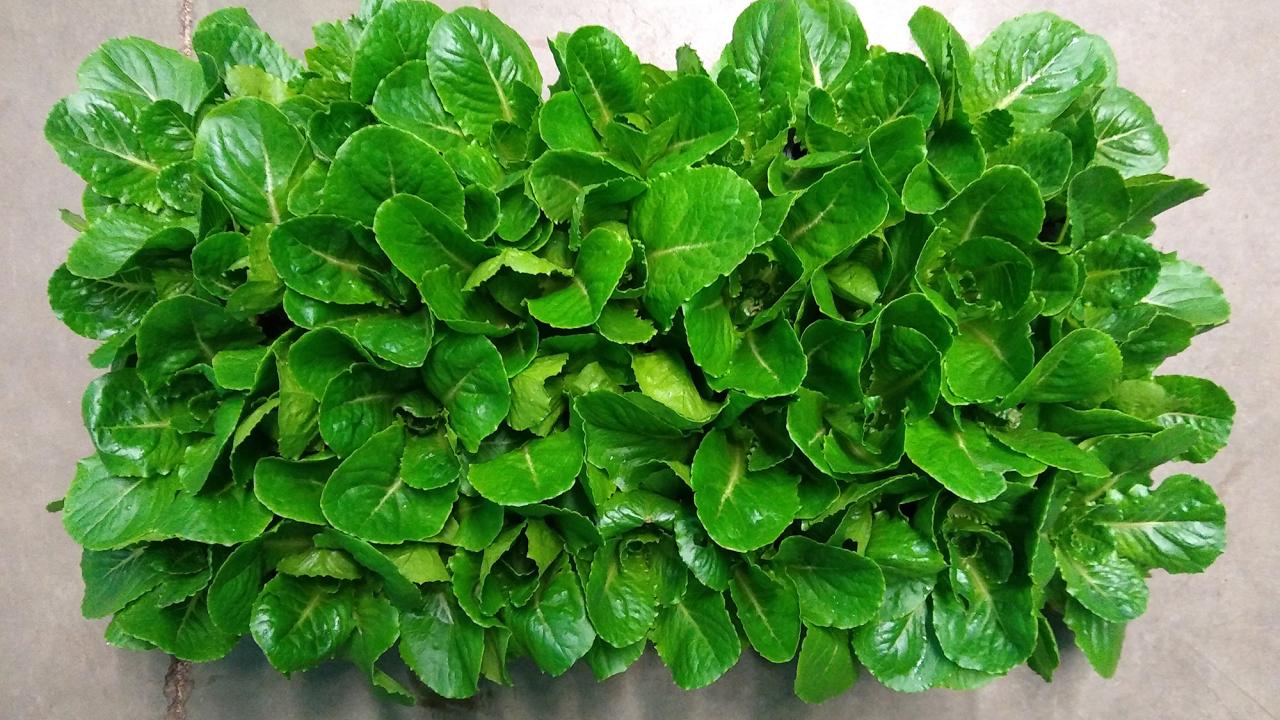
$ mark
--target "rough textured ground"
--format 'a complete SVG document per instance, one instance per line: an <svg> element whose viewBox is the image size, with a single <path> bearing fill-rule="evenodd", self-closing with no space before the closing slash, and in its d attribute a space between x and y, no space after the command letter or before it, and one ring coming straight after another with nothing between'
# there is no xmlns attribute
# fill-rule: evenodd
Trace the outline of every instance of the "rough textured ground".
<svg viewBox="0 0 1280 720"><path fill-rule="evenodd" d="M683 717L890 718L1097 718L1273 718L1280 714L1280 635L1275 600L1280 594L1280 488L1270 461L1280 442L1280 336L1274 310L1280 303L1280 245L1274 238L1280 215L1275 196L1280 128L1275 41L1280 35L1280 4L1270 0L1170 1L1137 5L1114 0L935 0L935 4L973 41L1004 19L1036 8L1053 10L1108 38L1117 53L1124 83L1151 103L1173 142L1172 173L1197 177L1214 188L1209 196L1162 218L1156 244L1202 264L1222 282L1235 307L1233 323L1201 339L1172 369L1210 377L1228 387L1240 407L1233 444L1200 473L1216 486L1230 512L1228 553L1204 577L1155 577L1150 612L1132 625L1121 668L1112 682L1095 678L1080 655L1070 650L1052 686L1023 670L976 693L937 691L911 696L890 693L865 677L851 693L820 707L805 707L791 696L792 668L748 658L713 687L688 694L678 690L652 654L620 677L598 685L583 666L550 683L528 664L515 668L516 690L490 688L469 703L410 709L378 706L353 670L328 666L287 680L275 674L252 646L242 646L224 661L195 668L191 719L340 717L363 718L477 717L659 719ZM6 622L0 637L0 705L6 718L162 718L167 657L118 651L100 642L102 623L79 620L78 550L42 506L65 491L76 460L90 449L79 419L79 396L93 372L83 358L90 346L61 327L46 309L43 285L75 236L58 221L57 208L76 205L81 181L60 166L40 135L45 114L57 98L73 90L75 66L107 37L135 34L177 44L179 0L0 0L0 324L6 336L0 347L0 598ZM528 38L546 68L552 65L540 38L590 22L612 26L647 60L670 66L676 46L690 42L709 60L716 57L744 0L494 0L487 5ZM310 23L353 12L356 0L243 0L264 27L295 52L307 46ZM892 49L908 49L907 20L916 4L894 0L863 0L857 4L871 39ZM229 2L196 0L197 16Z"/></svg>

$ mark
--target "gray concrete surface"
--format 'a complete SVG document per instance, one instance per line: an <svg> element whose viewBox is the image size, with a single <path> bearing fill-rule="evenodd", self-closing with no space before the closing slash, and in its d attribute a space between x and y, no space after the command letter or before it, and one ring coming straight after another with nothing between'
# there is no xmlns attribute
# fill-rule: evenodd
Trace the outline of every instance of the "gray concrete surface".
<svg viewBox="0 0 1280 720"><path fill-rule="evenodd" d="M1235 318L1171 364L1176 371L1208 375L1228 387L1240 407L1232 446L1199 472L1216 486L1229 511L1229 549L1203 577L1154 577L1150 612L1132 625L1117 678L1101 681L1072 650L1052 686L1023 670L976 693L891 694L864 676L855 690L821 707L806 707L791 697L792 668L748 658L713 687L688 694L677 689L652 654L623 676L598 685L583 667L550 682L526 664L516 668L516 689L489 688L471 702L407 709L377 705L352 670L329 666L285 680L269 668L253 646L241 646L226 660L197 668L191 720L231 718L378 718L471 717L661 719L684 718L1096 718L1273 718L1280 714L1280 531L1280 488L1272 462L1280 442L1280 340L1275 307L1280 304L1280 204L1276 200L1280 139L1280 66L1274 49L1280 34L1280 4L1273 0L1165 0L1153 4L1108 0L937 0L935 4L973 41L1007 16L1049 8L1108 38L1119 59L1123 83L1150 101L1173 141L1172 173L1198 177L1214 188L1209 196L1162 218L1156 244L1203 264L1222 282L1234 304ZM78 397L93 373L83 358L91 346L59 326L44 301L44 284L75 236L58 221L57 208L76 206L81 183L42 141L41 129L48 107L73 88L78 61L105 38L135 34L174 44L178 35L177 0L0 0L0 327L0 609L0 718L162 718L165 657L116 650L100 642L103 624L79 619L78 550L43 504L63 494L77 458L90 450L78 415ZM541 38L589 22L616 29L646 60L671 65L675 47L687 41L712 60L727 39L742 0L496 0L488 4L531 41L545 67L552 67ZM244 0L261 24L295 52L308 45L310 23L351 13L357 0ZM906 23L916 3L899 0L863 0L857 4L872 40L895 50L910 47ZM223 0L196 0L198 14L226 5Z"/></svg>

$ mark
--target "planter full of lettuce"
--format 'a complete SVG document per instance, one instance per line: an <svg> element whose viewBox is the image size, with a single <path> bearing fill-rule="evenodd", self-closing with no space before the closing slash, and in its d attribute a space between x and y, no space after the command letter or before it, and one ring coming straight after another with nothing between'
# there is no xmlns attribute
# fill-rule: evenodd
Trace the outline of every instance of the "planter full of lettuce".
<svg viewBox="0 0 1280 720"><path fill-rule="evenodd" d="M651 645L682 689L710 685L748 652L795 667L795 694L814 703L843 693L864 670L895 691L978 687L1024 663L1048 680L1058 663L1061 625L1101 675L1115 672L1127 624L1146 610L1150 573L1200 573L1223 551L1225 511L1206 481L1157 471L1166 461L1206 462L1226 444L1235 407L1209 379L1158 373L1162 362L1229 317L1220 288L1199 265L1152 245L1156 215L1206 192L1199 182L1162 175L1170 145L1147 104L1119 84L1113 55L1103 39L1049 13L1016 17L971 47L939 13L923 7L909 22L919 55L871 46L853 8L838 0L761 0L746 8L714 63L682 47L670 69L642 62L613 31L591 26L549 39L558 77L547 86L526 41L486 10L367 0L352 18L319 24L303 60L290 56L241 9L218 10L196 26L193 58L140 38L107 41L78 68L79 91L55 105L44 131L62 161L86 181L82 208L63 216L78 235L48 284L52 310L72 331L98 342L82 412L95 451L79 462L60 512L68 534L83 547L84 616L108 619L106 642L199 662L220 659L245 635L286 675L335 658L353 663L381 696L468 698L484 683L511 684L507 664L523 656L554 677L582 660L601 679L623 672Z"/></svg>

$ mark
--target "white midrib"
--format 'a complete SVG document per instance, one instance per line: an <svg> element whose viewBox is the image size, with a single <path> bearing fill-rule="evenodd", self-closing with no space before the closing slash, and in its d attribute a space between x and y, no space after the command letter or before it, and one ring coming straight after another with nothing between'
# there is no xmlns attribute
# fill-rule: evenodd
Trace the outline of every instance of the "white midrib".
<svg viewBox="0 0 1280 720"><path fill-rule="evenodd" d="M647 260L652 261L664 256L675 253L682 253L692 250L705 248L708 246L703 243L687 243L676 245L658 249L651 253L647 253Z"/></svg>
<svg viewBox="0 0 1280 720"><path fill-rule="evenodd" d="M761 367L776 381L780 381L780 376L768 363L761 354L757 342L753 333L748 333L746 338L747 344L754 358Z"/></svg>
<svg viewBox="0 0 1280 720"><path fill-rule="evenodd" d="M780 639L780 637L770 621L762 604L756 595L748 585L741 581L741 575L738 584L739 594L743 595L755 613L759 621L773 638Z"/></svg>
<svg viewBox="0 0 1280 720"><path fill-rule="evenodd" d="M745 461L744 454L740 449L732 448L730 451L733 455L732 465L730 471L725 487L719 500L717 511L722 512L738 483L742 480L745 469Z"/></svg>
<svg viewBox="0 0 1280 720"><path fill-rule="evenodd" d="M264 181L266 186L264 194L272 220L273 224L280 224L281 216L274 190L275 188L275 181L274 172L270 161L270 157L264 155Z"/></svg>
<svg viewBox="0 0 1280 720"><path fill-rule="evenodd" d="M971 326L964 331L973 336L983 345L988 348L1003 365L1010 370L1014 369L1001 348L996 343L992 337L984 331Z"/></svg>
<svg viewBox="0 0 1280 720"><path fill-rule="evenodd" d="M594 78L589 72L584 73L591 90L591 92L599 108L602 117L607 121L613 118L613 114L607 103L604 99Z"/></svg>
<svg viewBox="0 0 1280 720"><path fill-rule="evenodd" d="M1069 49L1075 45L1078 38L1074 38L1061 48L1036 71L1016 87L995 105L996 109L1005 110L1022 95L1026 90L1045 76L1056 61Z"/></svg>
<svg viewBox="0 0 1280 720"><path fill-rule="evenodd" d="M842 194L837 192L822 210L817 213L812 219L793 230L787 238L788 242L793 243L798 239L802 237L819 225L825 217L836 205Z"/></svg>
<svg viewBox="0 0 1280 720"><path fill-rule="evenodd" d="M102 523L106 522L111 515L113 510L126 500L125 499L142 485L144 481L142 477L128 484L130 485L116 497L115 502L113 502L107 512L103 512L86 530L84 534L86 537L92 534Z"/></svg>
<svg viewBox="0 0 1280 720"><path fill-rule="evenodd" d="M501 108L502 118L509 121L514 119L514 114L507 97L506 92L479 46L474 37L467 33L470 39L482 66L483 66L497 95Z"/></svg>
<svg viewBox="0 0 1280 720"><path fill-rule="evenodd" d="M530 476L532 486L536 488L539 484L538 473L533 462L531 454L527 445L521 450L525 464Z"/></svg>
<svg viewBox="0 0 1280 720"><path fill-rule="evenodd" d="M395 480L387 489L382 497L369 512L369 520L386 504L388 500L404 486L403 478L397 476Z"/></svg>

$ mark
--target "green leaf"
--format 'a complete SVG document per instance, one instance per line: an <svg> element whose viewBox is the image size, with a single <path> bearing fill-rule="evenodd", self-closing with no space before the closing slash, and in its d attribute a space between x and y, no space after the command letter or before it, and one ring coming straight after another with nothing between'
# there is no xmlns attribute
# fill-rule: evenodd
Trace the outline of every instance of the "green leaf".
<svg viewBox="0 0 1280 720"><path fill-rule="evenodd" d="M635 305L606 304L595 327L606 340L625 345L634 345L647 342L656 335L657 329L649 319L640 317L638 309Z"/></svg>
<svg viewBox="0 0 1280 720"><path fill-rule="evenodd" d="M377 243L395 267L418 287L426 304L435 317L446 323L471 332L497 333L508 325L503 312L486 294L464 293L463 286L467 277L483 262L496 254L468 236L458 224L434 206L421 199L408 195L398 195L383 203L375 218L374 227Z"/></svg>
<svg viewBox="0 0 1280 720"><path fill-rule="evenodd" d="M908 615L924 604L929 593L933 590L937 575L945 566L942 555L929 539L923 536L903 519L887 515L879 515L874 518L865 546L865 556L875 562L884 575L886 589L884 602L879 611L880 618L896 618Z"/></svg>
<svg viewBox="0 0 1280 720"><path fill-rule="evenodd" d="M572 487L581 467L583 453L581 440L573 430L556 432L548 437L531 441L520 448L487 461L471 465L468 474L468 480L482 496L498 504L520 506L541 502L560 495Z"/></svg>
<svg viewBox="0 0 1280 720"><path fill-rule="evenodd" d="M394 645L399 636L399 614L393 604L385 598L370 592L361 592L356 595L352 610L353 629L343 653L367 674L375 676L374 663Z"/></svg>
<svg viewBox="0 0 1280 720"><path fill-rule="evenodd" d="M987 502L999 496L1007 488L1003 473L1014 470L1034 476L1042 466L995 444L981 427L971 422L962 422L957 425L933 417L908 425L905 440L905 451L912 462L953 493L971 502Z"/></svg>
<svg viewBox="0 0 1280 720"><path fill-rule="evenodd" d="M412 453L418 446L407 444L404 426L396 424L374 435L339 464L324 486L320 504L325 517L334 528L371 542L394 544L412 540L424 540L443 530L457 494L457 487L449 486L432 490L420 490L409 476L417 469Z"/></svg>
<svg viewBox="0 0 1280 720"><path fill-rule="evenodd" d="M437 545L422 543L407 543L398 546L386 548L385 553L392 561L403 576L412 583L440 582L449 580L448 571L441 557Z"/></svg>
<svg viewBox="0 0 1280 720"><path fill-rule="evenodd" d="M81 575L85 585L81 606L82 614L87 618L105 617L119 611L134 600L142 596L167 578L162 557L150 546L142 545L136 547L105 551L84 550L81 559Z"/></svg>
<svg viewBox="0 0 1280 720"><path fill-rule="evenodd" d="M751 472L747 467L748 449L732 443L723 431L713 430L703 438L694 457L690 478L697 514L712 539L726 549L743 552L770 544L791 524L798 509L797 478L780 467Z"/></svg>
<svg viewBox="0 0 1280 720"><path fill-rule="evenodd" d="M1146 237L1150 236L1156 229L1152 219L1161 213L1204 195L1209 190L1206 186L1194 180L1173 178L1165 175L1154 174L1129 179L1125 183L1131 202L1129 219L1121 229L1126 232ZM1175 257L1171 254L1168 259L1172 261Z"/></svg>
<svg viewBox="0 0 1280 720"><path fill-rule="evenodd" d="M189 220L157 215L129 206L113 206L93 220L90 226L79 236L68 252L67 269L72 273L84 278L106 280L123 271L127 273L132 271L128 266L131 260L147 250L162 251L186 251L194 243L190 232L195 230L195 224Z"/></svg>
<svg viewBox="0 0 1280 720"><path fill-rule="evenodd" d="M920 605L913 611L899 618L874 621L853 631L852 643L859 661L885 686L900 692L918 692L933 686L938 682L947 662L928 627L929 603Z"/></svg>
<svg viewBox="0 0 1280 720"><path fill-rule="evenodd" d="M992 165L1014 165L1020 167L1028 173L1039 187L1042 195L1047 198L1057 194L1065 187L1072 170L1072 147L1070 139L1061 133L1052 131L1039 131L1034 133L1019 134L1010 143L996 152L990 159Z"/></svg>
<svg viewBox="0 0 1280 720"><path fill-rule="evenodd" d="M863 64L837 92L837 103L842 115L841 120L857 131L868 131L901 117L916 117L923 127L929 127L938 111L940 102L940 88L924 62L915 56L899 53L884 53Z"/></svg>
<svg viewBox="0 0 1280 720"><path fill-rule="evenodd" d="M606 390L598 390L579 397L574 404L574 410L582 419L588 462L615 477L637 474L653 463L668 460L687 460L686 452L692 453L692 445L685 437L679 426L657 412L663 406L641 404L637 398L622 396Z"/></svg>
<svg viewBox="0 0 1280 720"><path fill-rule="evenodd" d="M501 356L491 341L479 336L449 334L441 338L432 350L423 371L423 376L427 387L444 406L448 414L450 426L468 450L474 452L483 440L496 430L510 409L510 388Z"/></svg>
<svg viewBox="0 0 1280 720"><path fill-rule="evenodd" d="M1174 475L1164 480L1152 491L1140 485L1134 488L1119 502L1114 505L1115 518L1100 521L1113 533L1118 552L1126 558L1145 568L1161 568L1172 573L1194 573L1204 571L1223 551L1225 544L1225 510L1211 487L1206 483L1190 475Z"/></svg>
<svg viewBox="0 0 1280 720"><path fill-rule="evenodd" d="M511 408L506 422L514 430L532 430L535 434L544 435L550 432L564 410L564 400L554 384L548 386L548 381L561 373L568 358L567 353L537 358L511 380L512 395Z"/></svg>
<svg viewBox="0 0 1280 720"><path fill-rule="evenodd" d="M791 395L799 388L807 372L806 355L793 327L782 318L746 332L738 344L723 375L710 380L709 384L716 390L730 389L737 390L750 397L767 398Z"/></svg>
<svg viewBox="0 0 1280 720"><path fill-rule="evenodd" d="M766 660L777 663L787 662L795 656L800 639L800 615L798 598L794 589L788 582L778 579L751 563L744 563L734 569L729 588L736 615L752 647Z"/></svg>
<svg viewBox="0 0 1280 720"><path fill-rule="evenodd" d="M276 570L280 573L297 577L317 577L347 580L358 580L361 576L360 568L345 553L336 550L316 548L285 556L277 563Z"/></svg>
<svg viewBox="0 0 1280 720"><path fill-rule="evenodd" d="M1083 268L1079 260L1071 255L1064 255L1045 249L1030 254L1035 270L1033 284L1033 295L1045 304L1040 311L1042 315L1057 315L1077 300L1082 282Z"/></svg>
<svg viewBox="0 0 1280 720"><path fill-rule="evenodd" d="M600 26L587 26L577 29L564 44L564 71L570 87L597 129L602 129L617 117L640 109L642 97L642 77L640 61L619 36Z"/></svg>
<svg viewBox="0 0 1280 720"><path fill-rule="evenodd" d="M592 647L596 634L588 618L582 590L576 574L568 562L561 562L559 569L544 575L539 588L526 606L512 609L508 621L513 637L528 650L535 663L549 675L558 676L564 673Z"/></svg>
<svg viewBox="0 0 1280 720"><path fill-rule="evenodd" d="M374 573L381 579L383 593L401 610L417 610L423 606L423 596L417 587L400 572L399 567L388 555L366 542L336 530L328 529L313 537L316 547L343 550L360 565Z"/></svg>
<svg viewBox="0 0 1280 720"><path fill-rule="evenodd" d="M972 71L972 62L968 45L952 25L939 12L928 7L921 7L914 13L909 22L912 37L920 48L929 67L939 81L944 112L948 115L958 115L960 100L958 94L963 84L969 82Z"/></svg>
<svg viewBox="0 0 1280 720"><path fill-rule="evenodd" d="M524 250L505 248L497 255L481 263L469 276L463 286L463 292L473 291L495 277L504 268L519 274L532 276L561 274L565 272L561 266Z"/></svg>
<svg viewBox="0 0 1280 720"><path fill-rule="evenodd" d="M1095 543L1082 547L1076 545L1055 547L1055 554L1062 577L1070 594L1090 611L1111 622L1122 623L1137 617L1145 611L1148 598L1148 589L1141 571L1131 562L1115 552Z"/></svg>
<svg viewBox="0 0 1280 720"><path fill-rule="evenodd" d="M796 696L808 703L821 703L838 696L853 686L857 676L857 672L847 630L838 630L806 625L805 637L798 658L794 688Z"/></svg>
<svg viewBox="0 0 1280 720"><path fill-rule="evenodd" d="M1205 462L1212 458L1226 445L1234 423L1235 406L1225 390L1208 380L1187 376L1168 375L1156 377L1149 381L1128 381L1119 386L1112 404L1121 411L1164 427L1185 426L1195 431L1197 436L1194 446L1185 453L1185 458L1193 462Z"/></svg>
<svg viewBox="0 0 1280 720"><path fill-rule="evenodd" d="M1074 599L1068 599L1064 619L1067 625L1073 632L1076 645L1081 649L1089 663L1099 675L1105 678L1113 677L1118 666L1125 633L1125 622L1110 622L1094 614Z"/></svg>
<svg viewBox="0 0 1280 720"><path fill-rule="evenodd" d="M400 653L405 662L431 690L446 698L463 698L473 696L477 689L484 646L484 630L465 616L447 590L437 590L430 593L421 611L402 614Z"/></svg>
<svg viewBox="0 0 1280 720"><path fill-rule="evenodd" d="M441 152L464 146L465 137L454 118L445 108L431 82L429 66L425 60L411 60L394 69L382 79L373 98L371 110L381 122L409 133Z"/></svg>
<svg viewBox="0 0 1280 720"><path fill-rule="evenodd" d="M794 582L799 597L801 618L809 625L833 628L852 628L874 619L884 597L885 585L883 574L871 560L842 548L822 544L801 536L789 536L782 541L771 563Z"/></svg>
<svg viewBox="0 0 1280 720"><path fill-rule="evenodd" d="M824 319L813 322L805 329L801 341L808 369L804 379L805 386L836 402L855 402L861 398L860 375L867 352L867 336L851 323Z"/></svg>
<svg viewBox="0 0 1280 720"><path fill-rule="evenodd" d="M171 476L152 478L125 478L113 476L96 455L78 461L75 478L66 494L62 518L64 527L77 543L89 550L110 550L124 547L149 537L158 530L176 492L176 479Z"/></svg>
<svg viewBox="0 0 1280 720"><path fill-rule="evenodd" d="M887 325L878 332L880 342L871 356L872 378L869 394L883 398L887 408L894 412L905 411L908 420L930 415L937 403L941 382L940 356L935 345L926 334L910 327Z"/></svg>
<svg viewBox="0 0 1280 720"><path fill-rule="evenodd" d="M749 5L735 22L731 47L736 65L747 71L752 79L758 81L761 98L767 105L779 107L787 112L804 76L810 72L803 66L802 49L803 45L798 8L795 4L762 0ZM785 113L777 120L785 122Z"/></svg>
<svg viewBox="0 0 1280 720"><path fill-rule="evenodd" d="M707 686L716 680L736 663L741 653L741 645L721 593L701 588L691 588L677 603L661 609L650 637L662 661L670 669L674 682L683 689L690 690Z"/></svg>
<svg viewBox="0 0 1280 720"><path fill-rule="evenodd" d="M231 546L248 541L260 536L274 518L247 488L237 485L209 494L178 493L164 515L160 531L166 535L202 543Z"/></svg>
<svg viewBox="0 0 1280 720"><path fill-rule="evenodd" d="M1168 140L1148 105L1132 92L1118 87L1110 87L1101 93L1093 107L1093 121L1097 143L1094 155L1095 162L1116 168L1126 177L1130 177L1160 172L1168 162Z"/></svg>
<svg viewBox="0 0 1280 720"><path fill-rule="evenodd" d="M952 292L960 302L968 305L991 309L996 316L1014 315L1025 306L1031 295L1034 268L1027 256L1007 242L990 237L981 237L970 240L955 248L950 254L946 269Z"/></svg>
<svg viewBox="0 0 1280 720"><path fill-rule="evenodd" d="M214 356L213 368L215 383L224 389L251 391L257 386L267 367L267 360L271 352L271 346L260 346L255 348L235 349L223 351Z"/></svg>
<svg viewBox="0 0 1280 720"><path fill-rule="evenodd" d="M1121 307L1135 304L1149 293L1156 285L1160 272L1160 262L1158 252L1145 241L1130 235L1111 235L1094 241L1087 246L1083 253L1086 268L1083 296L1086 301L1099 305Z"/></svg>
<svg viewBox="0 0 1280 720"><path fill-rule="evenodd" d="M992 436L1008 448L1047 465L1080 474L1095 477L1110 475L1110 470L1095 456L1058 434L1022 426L1015 429L1001 430L990 430Z"/></svg>
<svg viewBox="0 0 1280 720"><path fill-rule="evenodd" d="M973 238L985 236L1005 240L1017 246L1025 245L1035 240L1041 231L1045 216L1043 201L1035 181L1021 168L1010 166L998 166L990 169L962 191L933 216L948 247L955 247Z"/></svg>
<svg viewBox="0 0 1280 720"><path fill-rule="evenodd" d="M357 320L354 330L355 337L363 347L379 357L396 365L411 368L422 366L434 339L434 329L429 312L424 309L409 315L391 313L366 315Z"/></svg>
<svg viewBox="0 0 1280 720"><path fill-rule="evenodd" d="M568 220L587 189L627 176L628 172L607 159L575 150L554 150L543 154L534 162L529 171L529 183L534 197L548 219L559 222Z"/></svg>
<svg viewBox="0 0 1280 720"><path fill-rule="evenodd" d="M73 275L64 264L54 271L47 288L50 307L57 318L76 334L92 339L103 340L132 331L156 299L156 292L149 273L140 269L126 270L104 279L88 279Z"/></svg>
<svg viewBox="0 0 1280 720"><path fill-rule="evenodd" d="M653 572L646 555L623 542L607 541L596 549L585 588L586 607L590 620L601 640L616 648L628 647L643 640L652 626L657 615L657 608Z"/></svg>
<svg viewBox="0 0 1280 720"><path fill-rule="evenodd" d="M123 368L98 378L87 387L82 402L82 411L85 423L103 465L109 472L126 477L149 477L170 472L182 462L184 449L180 432L174 425L173 410L165 400L149 395L135 371L130 368Z"/></svg>
<svg viewBox="0 0 1280 720"><path fill-rule="evenodd" d="M161 607L150 601L150 596L145 596L115 616L119 629L131 636L145 641L180 659L196 662L206 662L218 659L229 653L237 640L236 636L225 633L216 627L210 618L204 594L198 593L181 602Z"/></svg>
<svg viewBox="0 0 1280 720"><path fill-rule="evenodd" d="M453 171L432 147L405 131L390 127L372 126L356 131L338 150L328 173L323 192L321 211L348 218L368 227L374 227L375 213L384 201L400 193L416 196L430 203L455 222L462 224L464 200L462 187Z"/></svg>
<svg viewBox="0 0 1280 720"><path fill-rule="evenodd" d="M583 659L590 667L598 682L623 672L638 660L643 653L647 644L645 641L639 641L624 648L616 648L598 639Z"/></svg>
<svg viewBox="0 0 1280 720"><path fill-rule="evenodd" d="M223 76L229 75L231 70L238 66L246 66L258 69L285 81L290 81L302 73L302 65L246 16L247 22L209 22L215 16L211 15L201 19L193 38L193 48L198 56L207 56L214 71Z"/></svg>
<svg viewBox="0 0 1280 720"><path fill-rule="evenodd" d="M600 153L603 148L587 114L575 94L569 91L560 91L552 94L539 112L539 134L550 150L573 150L591 154Z"/></svg>
<svg viewBox="0 0 1280 720"><path fill-rule="evenodd" d="M105 97L94 93L80 92L61 100L51 111L44 126L44 136L57 152L60 160L78 174L95 192L155 211L163 205L157 186L160 167L148 157L137 128L140 103L127 97Z"/></svg>
<svg viewBox="0 0 1280 720"><path fill-rule="evenodd" d="M679 416L694 423L702 424L710 421L721 411L721 405L704 398L685 368L684 363L675 355L669 352L659 352L633 355L631 365L641 392L675 412Z"/></svg>
<svg viewBox="0 0 1280 720"><path fill-rule="evenodd" d="M239 546L229 554L217 571L207 593L208 611L213 622L223 632L241 636L248 633L254 602L262 587L264 575L266 570L262 550L263 540L253 540Z"/></svg>
<svg viewBox="0 0 1280 720"><path fill-rule="evenodd" d="M352 57L351 70L351 96L356 102L367 103L373 99L381 81L406 62L425 58L428 51L430 34L435 24L445 13L431 2L415 0L411 2L394 2L372 17L361 37Z"/></svg>
<svg viewBox="0 0 1280 720"><path fill-rule="evenodd" d="M648 168L648 174L652 176L690 166L725 145L738 131L737 117L729 100L710 78L702 76L686 76L674 80L660 87L649 97L647 109L649 116L663 119L661 127L664 136L669 135L666 146Z"/></svg>
<svg viewBox="0 0 1280 720"><path fill-rule="evenodd" d="M179 295L162 301L153 306L140 323L137 335L138 361L138 375L149 389L156 391L174 374L192 367L211 366L216 353L224 350L251 347L261 340L263 334L254 324L236 318L220 306L188 295Z"/></svg>
<svg viewBox="0 0 1280 720"><path fill-rule="evenodd" d="M1095 166L1078 173L1070 184L1068 190L1068 217L1073 246L1082 246L1117 230L1127 221L1131 214L1132 201L1125 187L1123 178L1117 170L1106 166Z"/></svg>
<svg viewBox="0 0 1280 720"><path fill-rule="evenodd" d="M602 226L594 229L583 238L574 265L573 273L568 284L541 297L531 299L527 304L528 312L537 320L552 327L569 329L589 326L599 320L606 303L617 287L631 259L633 249L630 241L620 228Z"/></svg>
<svg viewBox="0 0 1280 720"><path fill-rule="evenodd" d="M383 301L383 293L373 274L386 263L368 251L369 242L362 237L362 230L347 219L322 214L288 220L277 226L270 236L271 261L285 283L291 290L321 301L344 305L355 305Z"/></svg>
<svg viewBox="0 0 1280 720"><path fill-rule="evenodd" d="M306 156L303 139L284 114L267 102L251 98L241 98L218 106L202 119L197 134L194 157L205 181L220 198L238 222L250 226L268 222L277 224L288 215L285 202L295 170Z"/></svg>
<svg viewBox="0 0 1280 720"><path fill-rule="evenodd" d="M1038 675L1047 682L1051 682L1053 675L1060 663L1060 656L1054 628L1046 616L1042 613L1038 617L1038 629L1035 649L1027 661L1027 665Z"/></svg>
<svg viewBox="0 0 1280 720"><path fill-rule="evenodd" d="M1097 330L1082 328L1067 334L1044 355L1020 383L1005 397L1004 405L1010 406L1019 402L1066 402L1085 399L1107 392L1119 378L1121 358L1113 340Z"/></svg>
<svg viewBox="0 0 1280 720"><path fill-rule="evenodd" d="M543 81L531 52L521 37L486 10L464 7L449 13L435 23L428 40L426 56L433 84L443 104L469 134L479 138L486 138L496 122L526 123Z"/></svg>
<svg viewBox="0 0 1280 720"><path fill-rule="evenodd" d="M176 51L142 38L109 39L84 60L76 72L80 89L107 95L122 94L149 103L165 100L173 101L189 113L194 113L208 91L203 74L198 63Z"/></svg>
<svg viewBox="0 0 1280 720"><path fill-rule="evenodd" d="M650 279L646 288L645 305L661 325L669 325L678 307L703 288L738 265L754 245L754 228L760 215L760 202L754 190L743 180L724 168L705 167L675 171L652 180L649 189L636 204L632 220L632 232L642 243Z"/></svg>
<svg viewBox="0 0 1280 720"><path fill-rule="evenodd" d="M1197 326L1214 326L1226 322L1231 310L1224 297L1221 287L1198 266L1171 256L1167 256L1161 259L1161 268L1156 284L1142 301L1161 308L1175 317Z"/></svg>
<svg viewBox="0 0 1280 720"><path fill-rule="evenodd" d="M351 592L334 588L330 581L300 578L278 575L266 584L253 606L250 627L253 637L273 667L284 674L311 668L335 653L353 629Z"/></svg>
<svg viewBox="0 0 1280 720"><path fill-rule="evenodd" d="M965 600L949 587L940 587L933 595L933 626L937 634L937 640L946 656L962 668L989 673L1003 673L1027 659L1034 648L1038 627L1029 586L1010 583L998 583L973 570L975 564L966 565L966 573L973 572L972 582L977 591Z"/></svg>
<svg viewBox="0 0 1280 720"><path fill-rule="evenodd" d="M406 444L403 461L402 473L407 485L422 490L432 490L447 486L460 477L461 471L461 461L444 431L427 435L409 434L406 438Z"/></svg>
<svg viewBox="0 0 1280 720"><path fill-rule="evenodd" d="M334 376L327 384L322 397L319 413L320 433L326 444L339 456L344 457L351 455L377 433L392 425L395 419L396 407L407 390L406 376L383 373L368 365L358 364Z"/></svg>
<svg viewBox="0 0 1280 720"><path fill-rule="evenodd" d="M850 5L834 0L800 0L797 4L800 28L804 41L804 49L807 55L806 67L811 71L812 77L805 76L820 88L836 81L843 69L859 67L868 55L866 33L854 8Z"/></svg>
<svg viewBox="0 0 1280 720"><path fill-rule="evenodd" d="M1036 13L1022 16L999 25L973 52L974 84L965 86L965 106L975 111L992 109L1009 111L1019 126L1031 129L1042 128L1050 124L1092 85L1104 80L1108 70L1107 59L1110 52L1099 38L1086 34L1078 27L1049 13Z"/></svg>
<svg viewBox="0 0 1280 720"><path fill-rule="evenodd" d="M287 359L289 366L297 381L300 389L317 399L324 396L328 382L353 366L366 360L346 335L332 328L320 328L303 334L290 348Z"/></svg>
<svg viewBox="0 0 1280 720"><path fill-rule="evenodd" d="M851 163L832 170L811 186L795 201L782 226L780 233L803 262L806 271L812 272L853 247L882 224L888 211L888 205L883 192L864 163Z"/></svg>

